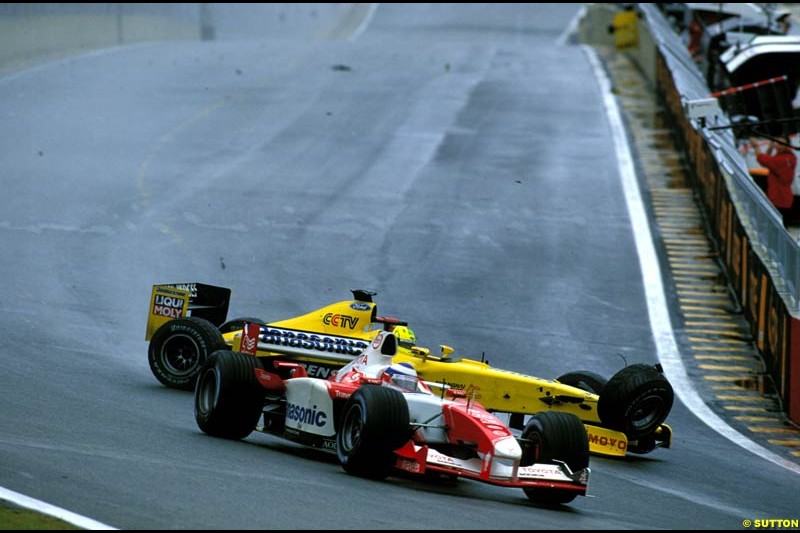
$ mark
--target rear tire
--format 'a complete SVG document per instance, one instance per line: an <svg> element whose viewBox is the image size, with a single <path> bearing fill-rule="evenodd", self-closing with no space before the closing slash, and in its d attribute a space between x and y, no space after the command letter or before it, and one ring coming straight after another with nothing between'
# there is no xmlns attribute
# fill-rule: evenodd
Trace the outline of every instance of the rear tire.
<svg viewBox="0 0 800 533"><path fill-rule="evenodd" d="M257 324L260 326L265 326L267 325L261 318L247 317L240 317L225 322L218 327L221 334L237 331L241 331L245 323L250 323Z"/></svg>
<svg viewBox="0 0 800 533"><path fill-rule="evenodd" d="M521 466L527 466L537 463L547 463L554 464L556 460L566 463L573 472L589 467L589 446L587 432L581 420L573 414L553 411L545 411L533 415L523 430L521 438L530 442L523 447ZM529 499L540 503L557 504L569 503L579 495L574 491L537 488L525 488L524 491Z"/></svg>
<svg viewBox="0 0 800 533"><path fill-rule="evenodd" d="M620 370L609 380L598 400L598 414L604 426L623 432L632 441L651 434L666 420L674 401L674 391L666 378L654 365L636 364Z"/></svg>
<svg viewBox="0 0 800 533"><path fill-rule="evenodd" d="M556 379L560 383L578 388L587 392L600 395L604 388L608 380L604 377L596 373L588 371L575 371L564 374Z"/></svg>
<svg viewBox="0 0 800 533"><path fill-rule="evenodd" d="M264 392L257 381L254 371L260 364L255 357L241 353L221 350L213 353L205 363L198 379L194 397L195 415L196 422L202 431L212 436L236 440L244 438L252 432L258 422L263 409Z"/></svg>
<svg viewBox="0 0 800 533"><path fill-rule="evenodd" d="M403 446L410 437L409 413L407 403L401 392L390 388L372 385L363 385L347 401L343 410L339 429L337 433L337 455L344 470L351 474L374 479L383 479L389 475L393 462L393 451Z"/></svg>
<svg viewBox="0 0 800 533"><path fill-rule="evenodd" d="M210 321L197 317L186 317L172 320L162 325L152 336L148 351L148 360L152 373L163 384L169 387L184 390L193 390L200 370L207 357L213 352L227 347L218 329Z"/></svg>

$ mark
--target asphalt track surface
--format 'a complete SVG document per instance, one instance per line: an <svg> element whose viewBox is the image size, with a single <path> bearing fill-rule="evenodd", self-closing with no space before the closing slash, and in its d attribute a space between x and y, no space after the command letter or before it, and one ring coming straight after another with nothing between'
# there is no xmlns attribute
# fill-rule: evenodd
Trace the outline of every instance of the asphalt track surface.
<svg viewBox="0 0 800 533"><path fill-rule="evenodd" d="M258 434L238 443L206 437L194 424L191 394L163 388L150 374L143 337L150 286L154 283L199 281L233 288L232 314L279 320L349 296L349 288L376 288L381 313L409 319L422 344L449 343L464 357L485 354L493 365L550 378L580 368L611 375L623 362L657 362L640 269L603 101L587 55L580 48L556 43L580 6L532 5L502 6L380 6L366 26L342 38L137 45L80 56L0 78L0 180L2 184L0 326L4 340L0 389L0 485L121 529L617 529L739 529L745 519L797 518L798 476L725 440L677 402L668 421L675 430L674 448L624 460L592 459L591 496L557 508L532 505L521 491L465 481L443 487L395 477L379 483L346 475L333 457Z"/></svg>

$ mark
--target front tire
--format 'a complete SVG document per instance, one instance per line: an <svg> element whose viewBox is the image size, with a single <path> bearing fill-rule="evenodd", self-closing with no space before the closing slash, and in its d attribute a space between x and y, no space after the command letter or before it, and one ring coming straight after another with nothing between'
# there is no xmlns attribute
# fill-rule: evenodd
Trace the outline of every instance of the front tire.
<svg viewBox="0 0 800 533"><path fill-rule="evenodd" d="M598 400L598 415L604 426L623 432L632 440L652 434L666 420L674 401L674 392L666 377L653 365L635 364L621 370L609 380Z"/></svg>
<svg viewBox="0 0 800 533"><path fill-rule="evenodd" d="M524 443L521 466L527 466L537 463L554 463L558 461L565 463L574 472L589 467L589 446L587 432L581 420L573 414L553 411L545 411L532 416L523 431L521 437ZM577 497L576 491L538 488L525 488L524 491L531 501L550 504L560 504L569 503Z"/></svg>
<svg viewBox="0 0 800 533"><path fill-rule="evenodd" d="M205 363L198 379L194 397L195 418L199 428L204 432L212 436L235 440L243 439L252 432L258 422L263 409L264 392L257 381L254 371L260 363L255 357L241 353L221 350L213 353Z"/></svg>
<svg viewBox="0 0 800 533"><path fill-rule="evenodd" d="M208 355L218 350L227 348L224 340L218 329L210 321L197 317L188 317L172 320L162 325L152 336L148 350L148 361L153 375L163 384L169 387L184 390L193 390L200 370Z"/></svg>
<svg viewBox="0 0 800 533"><path fill-rule="evenodd" d="M343 410L339 429L337 433L337 456L344 470L351 474L374 479L382 479L388 476L393 462L393 451L403 446L410 437L409 413L407 403L402 393L393 389L372 385L363 385L348 400Z"/></svg>

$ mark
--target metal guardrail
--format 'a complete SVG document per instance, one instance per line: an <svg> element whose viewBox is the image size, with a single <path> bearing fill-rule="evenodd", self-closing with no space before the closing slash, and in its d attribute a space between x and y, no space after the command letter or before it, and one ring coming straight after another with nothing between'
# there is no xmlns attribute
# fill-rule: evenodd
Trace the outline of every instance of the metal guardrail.
<svg viewBox="0 0 800 533"><path fill-rule="evenodd" d="M800 246L785 228L778 213L750 176L744 159L737 149L733 132L729 129L711 129L711 127L731 125L728 118L724 113L714 123L705 125L696 120L692 121L693 126L714 149L715 158L723 171L742 222L755 249L767 266L777 274L773 280L787 307L792 313L800 313ZM711 92L696 64L692 59L685 44L675 32L669 22L654 4L639 4L641 11L646 19L654 40L671 72L677 89L684 101L708 98Z"/></svg>

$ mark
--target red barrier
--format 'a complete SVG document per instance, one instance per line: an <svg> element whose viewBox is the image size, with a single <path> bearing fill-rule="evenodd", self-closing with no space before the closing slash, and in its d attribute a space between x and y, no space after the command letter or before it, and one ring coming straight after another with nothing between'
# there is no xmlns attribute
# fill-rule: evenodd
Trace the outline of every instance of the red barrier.
<svg viewBox="0 0 800 533"><path fill-rule="evenodd" d="M727 95L740 93L744 91L762 86L785 81L789 78L785 75L782 76L776 77L761 81L751 83L711 93L710 96L716 98Z"/></svg>

